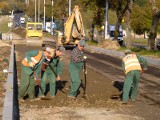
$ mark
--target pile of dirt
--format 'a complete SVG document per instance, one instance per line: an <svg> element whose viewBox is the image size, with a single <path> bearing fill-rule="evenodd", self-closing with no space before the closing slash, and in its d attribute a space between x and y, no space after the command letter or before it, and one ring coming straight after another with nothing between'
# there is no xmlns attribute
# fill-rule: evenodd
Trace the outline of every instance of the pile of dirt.
<svg viewBox="0 0 160 120"><path fill-rule="evenodd" d="M120 46L118 42L116 41L109 40L105 40L105 41L99 44L98 43L98 47L104 48L112 50L116 50L120 48Z"/></svg>
<svg viewBox="0 0 160 120"><path fill-rule="evenodd" d="M17 27L19 28L15 28L12 32L19 35L23 38L25 38L26 34L26 32L25 28L21 27Z"/></svg>

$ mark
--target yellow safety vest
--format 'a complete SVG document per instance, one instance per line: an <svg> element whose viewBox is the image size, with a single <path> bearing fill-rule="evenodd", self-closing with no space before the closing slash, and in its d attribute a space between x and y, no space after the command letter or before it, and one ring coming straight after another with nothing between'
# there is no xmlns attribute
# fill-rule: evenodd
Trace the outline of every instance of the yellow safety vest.
<svg viewBox="0 0 160 120"><path fill-rule="evenodd" d="M37 56L31 57L31 62L33 62L35 66L41 59L42 57L42 51L38 51L40 52L36 55ZM23 65L29 67L30 66L28 62L27 58L24 58L22 62Z"/></svg>
<svg viewBox="0 0 160 120"><path fill-rule="evenodd" d="M123 60L125 68L125 74L126 74L133 70L140 70L142 73L142 69L137 57L135 54L129 54L123 58Z"/></svg>

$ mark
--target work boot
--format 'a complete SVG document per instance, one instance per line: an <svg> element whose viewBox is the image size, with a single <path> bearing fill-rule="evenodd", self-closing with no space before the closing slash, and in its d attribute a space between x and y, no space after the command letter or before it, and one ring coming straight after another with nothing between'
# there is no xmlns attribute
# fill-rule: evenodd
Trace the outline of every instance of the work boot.
<svg viewBox="0 0 160 120"><path fill-rule="evenodd" d="M46 96L43 95L41 96L37 96L40 98L44 98Z"/></svg>
<svg viewBox="0 0 160 120"><path fill-rule="evenodd" d="M77 97L73 96L68 95L67 97L73 99L77 99L75 98Z"/></svg>

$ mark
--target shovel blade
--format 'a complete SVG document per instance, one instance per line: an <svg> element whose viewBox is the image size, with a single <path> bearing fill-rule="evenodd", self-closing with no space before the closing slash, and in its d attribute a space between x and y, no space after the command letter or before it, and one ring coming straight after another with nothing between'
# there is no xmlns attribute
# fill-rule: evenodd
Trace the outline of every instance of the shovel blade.
<svg viewBox="0 0 160 120"><path fill-rule="evenodd" d="M41 100L51 100L51 98L47 97L42 97Z"/></svg>

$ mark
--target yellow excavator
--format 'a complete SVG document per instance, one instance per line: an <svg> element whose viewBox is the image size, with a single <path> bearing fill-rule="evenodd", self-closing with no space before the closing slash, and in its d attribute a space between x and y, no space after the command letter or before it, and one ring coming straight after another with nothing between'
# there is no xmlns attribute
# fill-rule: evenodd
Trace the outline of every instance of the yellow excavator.
<svg viewBox="0 0 160 120"><path fill-rule="evenodd" d="M29 46L42 46L43 42L43 34L42 27L43 29L43 24L38 22L27 22L26 25L26 45Z"/></svg>
<svg viewBox="0 0 160 120"><path fill-rule="evenodd" d="M61 45L65 46L70 45L68 46L73 45L75 46L78 42L80 40L84 38L85 36L84 28L81 14L79 10L79 8L76 4L72 12L72 13L69 17L64 24L64 30L61 36L60 31L58 31L57 45L58 46L63 46Z"/></svg>

